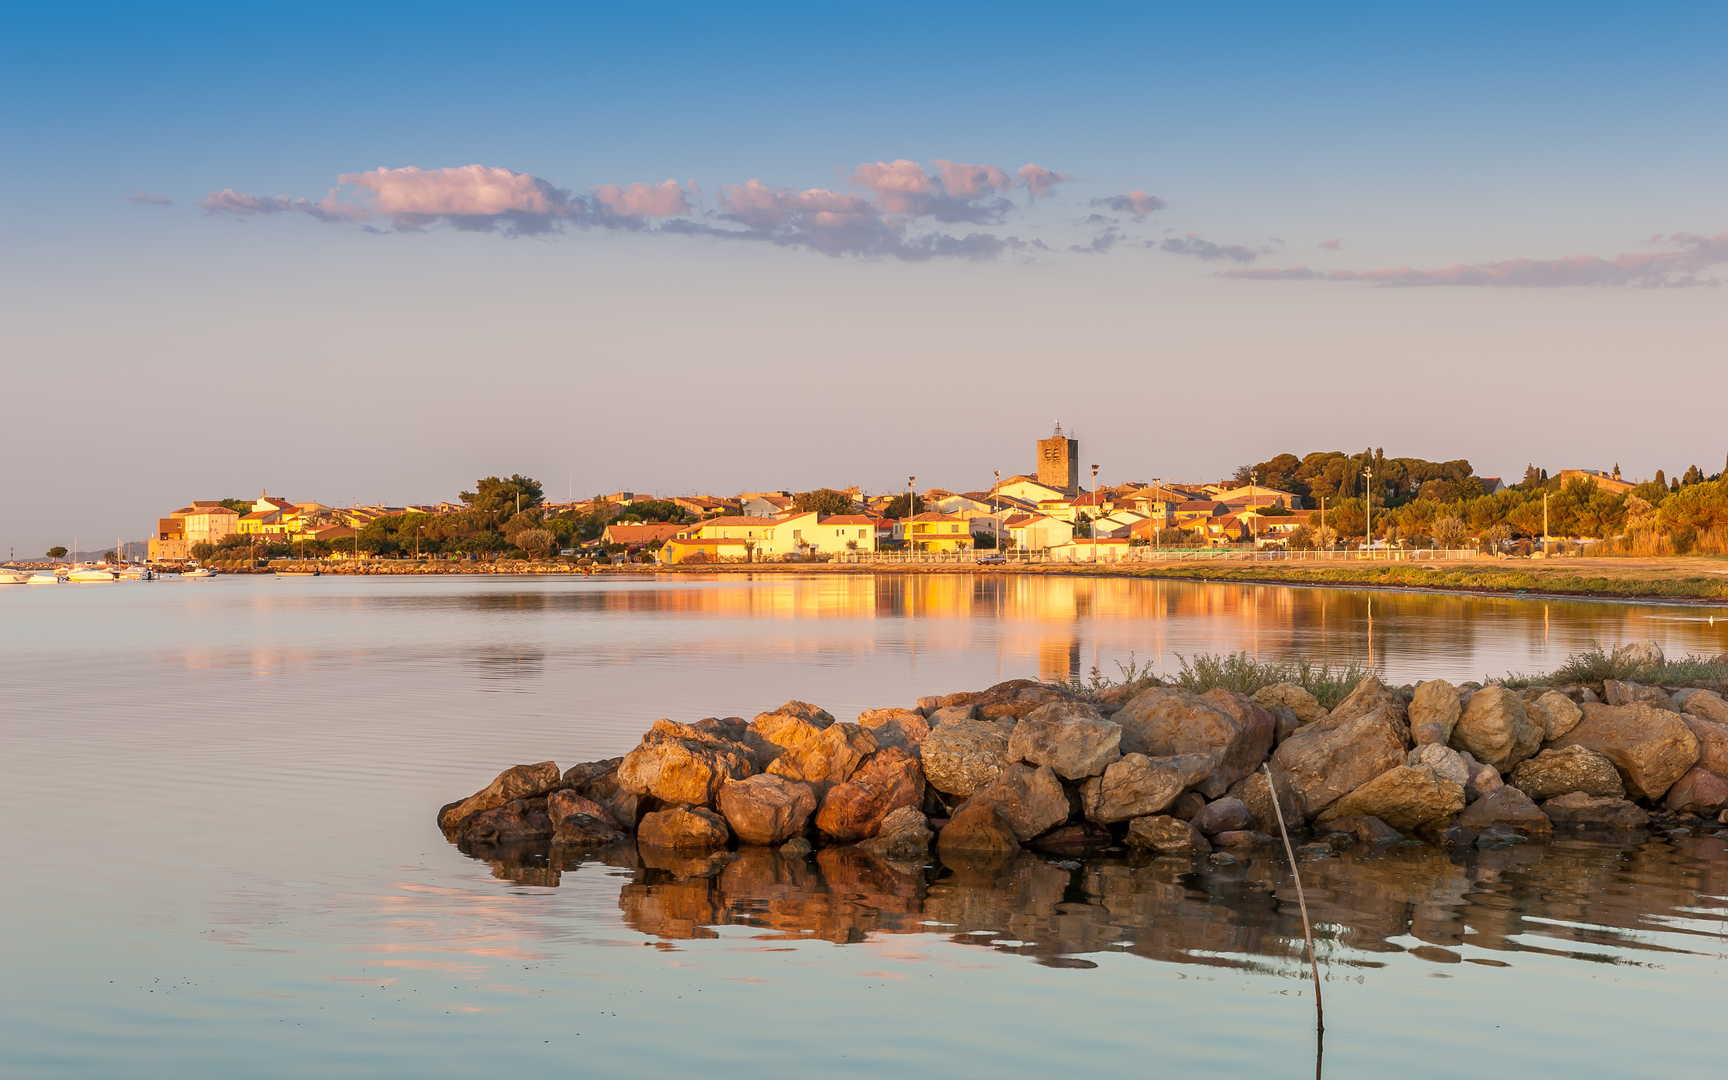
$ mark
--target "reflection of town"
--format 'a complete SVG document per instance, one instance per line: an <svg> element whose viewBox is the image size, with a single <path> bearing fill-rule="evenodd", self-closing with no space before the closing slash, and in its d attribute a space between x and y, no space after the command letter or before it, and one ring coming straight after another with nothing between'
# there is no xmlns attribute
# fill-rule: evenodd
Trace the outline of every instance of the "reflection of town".
<svg viewBox="0 0 1728 1080"><path fill-rule="evenodd" d="M927 869L895 867L850 848L825 849L808 860L759 847L717 857L644 859L628 845L593 863L540 853L488 860L496 877L523 884L557 888L569 874L626 874L616 901L628 928L667 941L716 937L715 926L758 927L769 938L858 942L885 935L941 934L958 943L1022 954L1052 966L1091 967L1084 954L1118 952L1174 963L1302 975L1302 925L1283 859L1257 855L1230 866L1198 869L1186 859L1061 863L1025 852L1003 861L964 862ZM1728 911L1728 860L1719 839L1702 837L1624 847L1580 841L1452 855L1431 847L1305 862L1301 868L1324 965L1332 969L1384 966L1378 955L1402 952L1435 963L1513 964L1519 952L1611 963L1627 962L1625 952L1714 953L1713 928Z"/></svg>

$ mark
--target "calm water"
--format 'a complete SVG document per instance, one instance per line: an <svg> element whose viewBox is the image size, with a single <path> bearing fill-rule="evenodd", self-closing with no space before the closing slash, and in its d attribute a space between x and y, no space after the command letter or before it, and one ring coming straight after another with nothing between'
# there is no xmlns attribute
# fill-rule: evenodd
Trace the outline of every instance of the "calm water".
<svg viewBox="0 0 1728 1080"><path fill-rule="evenodd" d="M1065 865L1038 858L901 875L842 851L795 863L756 851L725 866L510 865L471 860L443 842L433 811L517 760L570 762L622 753L655 716L749 715L796 696L840 714L1024 675L1061 677L1125 660L1224 650L1372 661L1396 680L1546 669L1583 644L1655 637L1672 653L1728 651L1728 610L1692 609L1085 579L774 577L765 580L253 579L0 588L0 812L11 826L0 884L0 1074L8 1076L473 1076L483 1071L573 1069L584 1075L1005 1075L1041 1072L1303 1075L1313 1072L1312 1015L1293 894L1276 859L1199 873L1169 863ZM1713 836L1624 848L1575 843L1450 858L1425 850L1305 864L1326 975L1327 1075L1439 1077L1470 1073L1721 1076L1716 1029L1728 959L1728 845Z"/></svg>

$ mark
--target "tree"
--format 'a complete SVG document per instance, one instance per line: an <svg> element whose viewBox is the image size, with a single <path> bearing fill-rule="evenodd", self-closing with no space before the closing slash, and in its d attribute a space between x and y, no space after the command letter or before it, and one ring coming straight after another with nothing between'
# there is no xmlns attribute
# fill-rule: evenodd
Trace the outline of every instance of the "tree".
<svg viewBox="0 0 1728 1080"><path fill-rule="evenodd" d="M543 487L537 480L513 473L509 478L485 477L478 482L474 491L460 493L461 500L473 511L484 519L487 524L495 527L517 513L538 507L543 501Z"/></svg>
<svg viewBox="0 0 1728 1080"><path fill-rule="evenodd" d="M883 517L894 519L902 519L909 516L910 495L904 493L894 497L886 506L883 511Z"/></svg>
<svg viewBox="0 0 1728 1080"><path fill-rule="evenodd" d="M46 553L46 557L50 559L60 559L65 557L68 553L68 549L63 546L53 546Z"/></svg>
<svg viewBox="0 0 1728 1080"><path fill-rule="evenodd" d="M626 522L654 522L685 523L695 519L685 508L669 500L645 500L629 505L619 512L615 520Z"/></svg>
<svg viewBox="0 0 1728 1080"><path fill-rule="evenodd" d="M542 559L550 555L556 545L556 539L551 531L540 528L532 528L519 531L511 536L511 542L531 558Z"/></svg>
<svg viewBox="0 0 1728 1080"><path fill-rule="evenodd" d="M793 509L803 513L814 512L823 517L854 513L855 505L851 497L841 492L826 488L820 488L796 494L793 498Z"/></svg>
<svg viewBox="0 0 1728 1080"><path fill-rule="evenodd" d="M217 549L209 542L201 542L191 546L189 553L192 558L201 562L210 559Z"/></svg>
<svg viewBox="0 0 1728 1080"><path fill-rule="evenodd" d="M1432 527L1432 533L1436 546L1449 549L1461 548L1467 538L1467 529L1463 521L1454 515L1435 520Z"/></svg>
<svg viewBox="0 0 1728 1080"><path fill-rule="evenodd" d="M219 501L219 505L234 510L238 513L243 514L251 512L254 505L254 501L235 498L224 498Z"/></svg>
<svg viewBox="0 0 1728 1080"><path fill-rule="evenodd" d="M1681 485L1684 487L1704 482L1704 475L1702 471L1695 463L1686 470L1681 479Z"/></svg>

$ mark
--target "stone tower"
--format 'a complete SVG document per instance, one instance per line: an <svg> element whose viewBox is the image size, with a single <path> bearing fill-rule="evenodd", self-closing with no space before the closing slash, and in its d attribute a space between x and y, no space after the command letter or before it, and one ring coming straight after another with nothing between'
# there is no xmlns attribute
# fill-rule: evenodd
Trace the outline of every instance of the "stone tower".
<svg viewBox="0 0 1728 1080"><path fill-rule="evenodd" d="M1058 423L1052 436L1038 441L1036 477L1039 483L1072 495L1078 493L1078 441L1065 435Z"/></svg>

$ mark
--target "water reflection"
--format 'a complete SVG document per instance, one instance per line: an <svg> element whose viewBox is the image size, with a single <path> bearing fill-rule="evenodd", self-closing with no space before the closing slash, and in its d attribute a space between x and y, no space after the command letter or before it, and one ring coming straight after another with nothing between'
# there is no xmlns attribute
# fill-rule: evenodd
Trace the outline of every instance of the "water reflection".
<svg viewBox="0 0 1728 1080"><path fill-rule="evenodd" d="M554 850L472 852L489 863L495 877L522 884L557 888L567 875L609 868L628 872L616 901L625 925L667 943L715 937L719 926L746 926L763 931L760 940L815 938L844 945L895 935L939 934L956 943L1023 956L1047 967L1090 968L1100 953L1122 953L1164 963L1230 969L1302 979L1306 974L1301 923L1287 867L1275 855L1251 856L1224 867L1181 859L1062 862L1031 853L918 868L882 862L852 848L825 849L806 859L755 847L720 855L646 861L625 844L592 861ZM1580 840L1459 854L1419 845L1381 854L1348 853L1301 864L1323 969L1329 977L1386 965L1394 953L1440 965L1512 966L1521 952L1612 965L1659 965L1664 954L1716 954L1728 914L1728 850L1720 838L1707 836L1623 846Z"/></svg>

